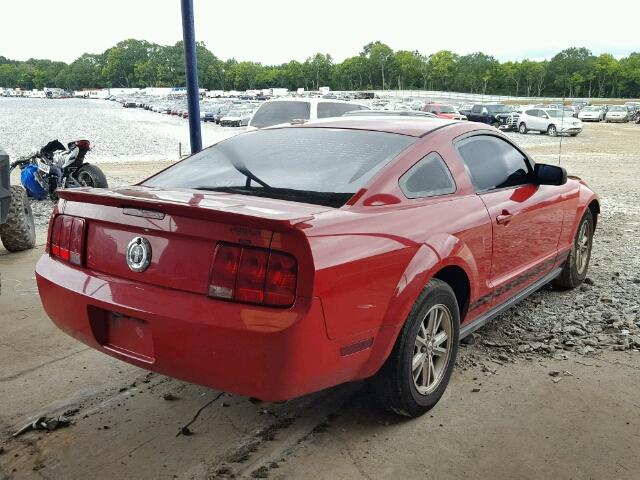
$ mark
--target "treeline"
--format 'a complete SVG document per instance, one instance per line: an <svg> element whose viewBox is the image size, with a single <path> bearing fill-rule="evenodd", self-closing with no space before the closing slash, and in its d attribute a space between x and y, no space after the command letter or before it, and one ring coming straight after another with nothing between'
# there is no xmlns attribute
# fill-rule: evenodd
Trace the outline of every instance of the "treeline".
<svg viewBox="0 0 640 480"><path fill-rule="evenodd" d="M263 65L257 62L218 59L203 43L197 43L198 72L201 87L209 89L238 90L273 87L285 87L292 90L302 87L308 90L315 90L324 85L336 90L401 89L420 89L521 96L613 97L640 97L640 52L618 60L610 54L593 55L587 48L571 48L561 51L550 60L540 61L529 60L500 62L493 57L480 52L460 56L450 51L440 51L428 56L415 51L395 51L381 42L374 42L365 46L359 54L336 64L329 54L318 53L302 62L292 61L279 65ZM84 54L70 64L45 60L13 61L0 56L0 87L19 87L23 89L58 87L70 90L110 87L171 87L185 85L185 72L182 41L168 47L141 40L128 39L99 54Z"/></svg>

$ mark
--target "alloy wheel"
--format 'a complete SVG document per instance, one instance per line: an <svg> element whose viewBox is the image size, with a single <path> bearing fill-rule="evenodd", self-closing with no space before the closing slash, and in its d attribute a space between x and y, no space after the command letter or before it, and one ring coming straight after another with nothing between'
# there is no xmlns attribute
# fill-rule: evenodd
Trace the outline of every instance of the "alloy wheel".
<svg viewBox="0 0 640 480"><path fill-rule="evenodd" d="M447 368L452 349L453 327L452 315L447 307L441 303L431 307L420 324L415 341L412 362L412 377L417 391L422 395L428 395L437 389Z"/></svg>
<svg viewBox="0 0 640 480"><path fill-rule="evenodd" d="M576 240L575 251L575 263L577 272L581 275L584 271L586 269L590 253L590 230L588 222L584 221L581 226Z"/></svg>

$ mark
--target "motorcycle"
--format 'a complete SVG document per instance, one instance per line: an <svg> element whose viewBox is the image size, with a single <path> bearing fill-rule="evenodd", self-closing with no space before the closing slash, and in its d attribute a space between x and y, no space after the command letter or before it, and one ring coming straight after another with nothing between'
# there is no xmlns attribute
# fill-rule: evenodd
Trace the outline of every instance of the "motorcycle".
<svg viewBox="0 0 640 480"><path fill-rule="evenodd" d="M97 188L108 188L108 183L106 177L100 168L95 165L84 162L86 154L92 149L89 140L78 140L68 143L66 148L60 141L54 140L27 156L17 160L11 164L11 171L18 166L21 170L21 182L31 197L42 199L48 196L53 200L57 200L56 190L61 189L82 187L87 186Z"/></svg>

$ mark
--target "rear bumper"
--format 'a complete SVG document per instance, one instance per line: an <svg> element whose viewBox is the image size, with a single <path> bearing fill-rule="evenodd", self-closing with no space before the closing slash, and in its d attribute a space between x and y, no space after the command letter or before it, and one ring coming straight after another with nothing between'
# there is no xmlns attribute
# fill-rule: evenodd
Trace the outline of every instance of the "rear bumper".
<svg viewBox="0 0 640 480"><path fill-rule="evenodd" d="M293 308L284 310L249 306L213 300L205 296L135 282L72 267L43 254L36 266L36 277L41 299L46 312L57 326L72 337L103 353L143 368L193 383L268 401L286 400L342 383L372 375L365 367L371 354L371 349L345 356L341 356L341 345L328 339L320 299L298 299ZM112 312L143 321L145 327L121 330L110 337L104 333ZM136 352L132 344L144 345L143 351ZM114 346L112 338L125 347Z"/></svg>

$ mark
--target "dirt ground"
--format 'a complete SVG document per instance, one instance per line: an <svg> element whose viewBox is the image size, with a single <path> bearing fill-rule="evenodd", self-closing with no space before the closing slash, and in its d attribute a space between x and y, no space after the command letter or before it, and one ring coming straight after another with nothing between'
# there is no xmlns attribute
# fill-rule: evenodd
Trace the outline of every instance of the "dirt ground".
<svg viewBox="0 0 640 480"><path fill-rule="evenodd" d="M57 330L42 311L33 276L34 263L42 252L46 233L40 228L37 250L9 255L0 246L0 479L17 478L73 479L78 478L314 478L318 479L399 478L638 479L640 466L640 351L632 342L628 349L617 340L622 328L631 329L632 338L640 317L640 127L633 125L588 124L580 137L563 139L561 164L588 181L603 197L603 213L596 234L589 284L572 292L541 291L480 331L475 345L464 345L449 388L439 405L421 419L407 420L376 409L364 383L348 384L279 405L257 405L246 399L152 374L93 351ZM558 163L558 140L533 134L513 137L541 162ZM104 163L103 167L113 183L129 183L145 177L160 167L161 163L128 165ZM71 419L71 426L50 432L30 432L13 439L10 435L34 418L61 414ZM553 317L573 318L594 342L567 341L562 329L552 335ZM204 407L189 428L191 435L176 435ZM538 342L545 348L528 348Z"/></svg>

